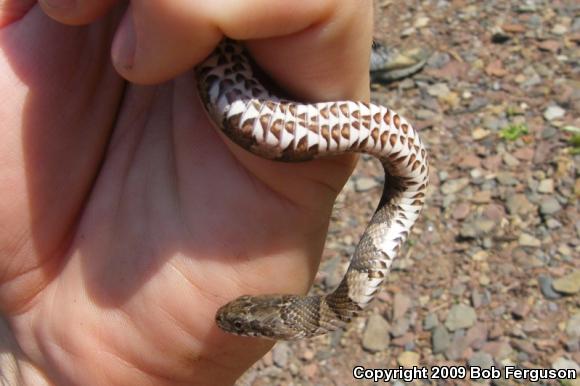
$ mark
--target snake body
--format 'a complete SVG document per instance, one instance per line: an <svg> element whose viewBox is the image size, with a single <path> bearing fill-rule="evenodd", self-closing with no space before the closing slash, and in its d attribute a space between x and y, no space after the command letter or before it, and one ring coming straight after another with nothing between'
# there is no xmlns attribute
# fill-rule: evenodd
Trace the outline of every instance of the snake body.
<svg viewBox="0 0 580 386"><path fill-rule="evenodd" d="M423 205L428 181L428 167L427 154L417 133L405 119L386 107L363 102L346 101L303 104L274 95L256 79L253 69L253 64L244 48L236 41L224 40L210 56L196 68L197 83L202 101L212 120L234 142L253 153L269 159L283 161L300 161L322 156L351 152L367 153L378 158L385 169L385 182L381 200L357 247L345 276L334 292L324 296L278 295L241 296L221 307L216 313L216 322L221 329L234 334L284 340L291 340L316 336L342 327L361 312L377 293L390 268L392 263L418 216Z"/></svg>

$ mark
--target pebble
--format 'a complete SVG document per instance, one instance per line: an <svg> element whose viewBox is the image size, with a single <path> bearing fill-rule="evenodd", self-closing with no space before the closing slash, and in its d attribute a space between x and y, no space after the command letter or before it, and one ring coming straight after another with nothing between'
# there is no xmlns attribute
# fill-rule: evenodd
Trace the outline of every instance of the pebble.
<svg viewBox="0 0 580 386"><path fill-rule="evenodd" d="M489 136L491 132L488 130L479 127L475 129L474 129L472 133L472 138L477 141L477 140L481 140L488 137Z"/></svg>
<svg viewBox="0 0 580 386"><path fill-rule="evenodd" d="M523 319L527 316L530 311L530 306L526 303L518 303L512 310L512 315L513 315L515 319Z"/></svg>
<svg viewBox="0 0 580 386"><path fill-rule="evenodd" d="M411 306L412 302L411 298L401 293L396 293L394 297L393 304L393 315L392 320L397 320L403 316L408 310Z"/></svg>
<svg viewBox="0 0 580 386"><path fill-rule="evenodd" d="M568 32L568 28L565 26L561 24L556 24L552 27L551 32L552 33L556 35L563 35L567 33Z"/></svg>
<svg viewBox="0 0 580 386"><path fill-rule="evenodd" d="M445 325L448 330L452 331L473 326L477 318L475 311L472 307L462 304L455 304L450 310L445 321Z"/></svg>
<svg viewBox="0 0 580 386"><path fill-rule="evenodd" d="M506 205L510 214L515 214L526 215L536 210L536 207L530 202L525 194L514 194L507 197Z"/></svg>
<svg viewBox="0 0 580 386"><path fill-rule="evenodd" d="M389 324L381 315L375 314L368 318L365 330L364 329L362 340L362 345L365 350L372 352L376 352L384 350L388 348L390 341L389 331L391 326Z"/></svg>
<svg viewBox="0 0 580 386"><path fill-rule="evenodd" d="M470 366L477 367L484 369L489 369L492 367L494 363L493 358L489 353L481 351L475 353L470 357L468 362Z"/></svg>
<svg viewBox="0 0 580 386"><path fill-rule="evenodd" d="M580 269L573 272L560 278L553 281L552 285L553 289L560 293L568 295L572 295L580 292Z"/></svg>
<svg viewBox="0 0 580 386"><path fill-rule="evenodd" d="M414 26L416 28L422 28L428 25L430 20L429 17L424 16L420 16L415 19ZM553 28L551 32L555 33ZM554 29L556 27L555 25Z"/></svg>
<svg viewBox="0 0 580 386"><path fill-rule="evenodd" d="M558 201L558 200L552 196L550 196L542 200L540 207L540 213L544 215L550 215L559 212L562 208L562 207Z"/></svg>
<svg viewBox="0 0 580 386"><path fill-rule="evenodd" d="M470 207L469 203L461 202L463 203L460 203L454 208L452 213L452 217L457 220L462 220L466 218L469 214L471 210L471 205Z"/></svg>
<svg viewBox="0 0 580 386"><path fill-rule="evenodd" d="M526 247L530 247L537 248L541 246L541 241L533 236L529 234L525 233L522 233L519 238L518 241L519 245Z"/></svg>
<svg viewBox="0 0 580 386"><path fill-rule="evenodd" d="M518 184L519 182L517 178L515 178L513 174L509 172L501 171L503 172L498 172L496 176L497 181L502 185L507 186L513 186Z"/></svg>
<svg viewBox="0 0 580 386"><path fill-rule="evenodd" d="M495 342L488 342L483 345L482 351L489 353L493 357L496 362L500 362L503 359L507 358L511 354L513 350L508 342L502 341Z"/></svg>
<svg viewBox="0 0 580 386"><path fill-rule="evenodd" d="M405 368L410 368L417 367L419 366L419 362L420 356L418 353L411 351L403 351L397 358L397 362L402 366Z"/></svg>
<svg viewBox="0 0 580 386"><path fill-rule="evenodd" d="M538 279L538 283L540 287L540 289L545 298L552 300L559 299L563 295L561 295L553 290L552 285L552 279L550 276L546 275L539 275Z"/></svg>
<svg viewBox="0 0 580 386"><path fill-rule="evenodd" d="M552 105L547 108L544 112L543 117L548 121L552 121L561 118L566 114L566 110L565 110L561 107L557 105Z"/></svg>
<svg viewBox="0 0 580 386"><path fill-rule="evenodd" d="M341 281L343 277L343 273L340 267L342 260L340 256L335 256L323 264L321 268L321 272L325 273L323 281L326 288L333 289L338 286Z"/></svg>
<svg viewBox="0 0 580 386"><path fill-rule="evenodd" d="M580 340L579 338L575 338L573 339L569 339L564 341L564 346L567 352L579 352L580 350Z"/></svg>
<svg viewBox="0 0 580 386"><path fill-rule="evenodd" d="M537 189L539 193L550 194L554 192L554 180L552 179L545 179L540 182Z"/></svg>
<svg viewBox="0 0 580 386"><path fill-rule="evenodd" d="M434 354L442 353L448 348L451 342L451 337L448 331L445 326L438 324L434 329L432 333L432 350Z"/></svg>
<svg viewBox="0 0 580 386"><path fill-rule="evenodd" d="M433 313L429 313L425 318L423 324L423 329L428 331L434 329L438 324L439 326L439 321L437 315Z"/></svg>
<svg viewBox="0 0 580 386"><path fill-rule="evenodd" d="M515 167L519 165L520 163L520 161L515 157L509 153L504 153L502 157L503 161L507 166L511 167Z"/></svg>
<svg viewBox="0 0 580 386"><path fill-rule="evenodd" d="M467 178L457 178L459 179L454 179L446 181L440 188L442 193L446 195L448 195L459 192L469 185L469 179Z"/></svg>
<svg viewBox="0 0 580 386"><path fill-rule="evenodd" d="M552 368L555 369L571 369L576 370L577 373L580 373L580 366L575 361L562 357L557 358L552 364Z"/></svg>
<svg viewBox="0 0 580 386"><path fill-rule="evenodd" d="M396 320L395 321L390 331L391 335L396 338L396 337L400 337L404 335L409 329L410 325L410 322L408 318L400 318Z"/></svg>
<svg viewBox="0 0 580 386"><path fill-rule="evenodd" d="M565 331L567 335L571 338L580 338L580 312L577 313L571 316L567 322Z"/></svg>
<svg viewBox="0 0 580 386"><path fill-rule="evenodd" d="M447 84L443 83L437 83L427 87L427 93L432 96L439 97L445 96L446 95L450 93L450 89L448 88Z"/></svg>
<svg viewBox="0 0 580 386"><path fill-rule="evenodd" d="M272 350L272 356L273 362L277 367L282 368L286 368L288 365L289 358L292 354L290 348L286 342L278 342Z"/></svg>
<svg viewBox="0 0 580 386"><path fill-rule="evenodd" d="M465 336L465 340L467 345L475 349L480 349L486 341L488 334L488 329L486 323L479 322L472 327L468 330Z"/></svg>
<svg viewBox="0 0 580 386"><path fill-rule="evenodd" d="M305 365L302 369L303 373L306 377L307 378L314 378L318 372L319 368L318 364L314 363L310 363L312 364Z"/></svg>
<svg viewBox="0 0 580 386"><path fill-rule="evenodd" d="M380 185L378 181L376 179L367 177L360 177L362 178L357 178L355 182L355 191L358 192L363 192L371 190L376 188Z"/></svg>

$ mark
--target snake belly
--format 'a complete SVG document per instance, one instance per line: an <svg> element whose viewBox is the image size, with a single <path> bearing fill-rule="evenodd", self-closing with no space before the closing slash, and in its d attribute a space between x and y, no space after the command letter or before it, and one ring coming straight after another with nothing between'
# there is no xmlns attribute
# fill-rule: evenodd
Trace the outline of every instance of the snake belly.
<svg viewBox="0 0 580 386"><path fill-rule="evenodd" d="M367 153L378 158L384 167L385 181L381 200L356 249L344 278L333 293L322 296L281 295L242 296L221 307L216 314L216 322L221 329L233 334L283 340L292 340L316 336L342 327L359 314L378 292L398 252L418 217L424 203L428 181L428 165L427 154L417 133L404 118L386 107L365 102L343 101L306 104L293 101L274 95L255 76L252 63L245 49L237 42L225 39L216 49L195 71L201 99L211 119L234 142L253 153L269 159L289 162L306 160L322 156L353 152Z"/></svg>

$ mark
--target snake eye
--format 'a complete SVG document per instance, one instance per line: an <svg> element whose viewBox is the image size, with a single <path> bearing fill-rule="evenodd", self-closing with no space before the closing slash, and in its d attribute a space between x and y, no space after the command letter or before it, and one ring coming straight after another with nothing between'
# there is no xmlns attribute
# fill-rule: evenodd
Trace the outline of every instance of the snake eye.
<svg viewBox="0 0 580 386"><path fill-rule="evenodd" d="M242 327L243 326L241 321L237 320L236 321L235 320L233 324L235 328L235 329L240 330Z"/></svg>

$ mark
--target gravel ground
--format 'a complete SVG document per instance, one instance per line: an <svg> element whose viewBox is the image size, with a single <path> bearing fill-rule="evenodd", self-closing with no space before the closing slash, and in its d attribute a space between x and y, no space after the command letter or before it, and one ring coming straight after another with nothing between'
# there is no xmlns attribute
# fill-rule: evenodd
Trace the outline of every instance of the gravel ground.
<svg viewBox="0 0 580 386"><path fill-rule="evenodd" d="M375 101L386 104L408 118L420 132L429 149L432 168L430 193L424 212L394 267L378 300L367 310L367 316L352 323L346 330L310 340L292 343L280 342L246 374L251 385L345 385L374 383L353 379L353 367L380 368L455 366L451 371L461 371L469 366L504 368L512 365L524 369L571 368L580 373L580 106L580 4L576 1L469 1L382 1L376 1L376 37L395 47L429 46L433 53L423 71L410 78L387 85L373 85ZM342 278L349 258L378 201L383 180L381 167L375 160L362 157L355 172L338 199L322 264L312 291L319 293L331 291ZM379 382L375 384L472 384L471 377L458 375L460 379ZM531 384L531 380L480 380L483 385ZM580 380L541 381L540 384L580 385Z"/></svg>

